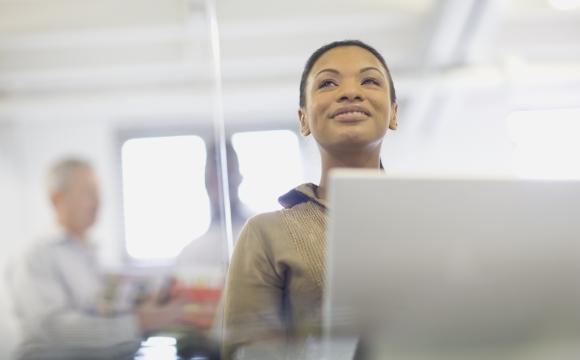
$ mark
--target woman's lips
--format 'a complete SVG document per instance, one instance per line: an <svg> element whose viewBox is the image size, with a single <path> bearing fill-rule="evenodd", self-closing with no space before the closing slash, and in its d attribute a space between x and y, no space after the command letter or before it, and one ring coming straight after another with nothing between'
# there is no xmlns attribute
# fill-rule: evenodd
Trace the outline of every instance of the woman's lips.
<svg viewBox="0 0 580 360"><path fill-rule="evenodd" d="M368 114L360 111L350 111L346 112L342 112L332 117L336 120L343 122L348 122L361 121L366 119L370 116Z"/></svg>
<svg viewBox="0 0 580 360"><path fill-rule="evenodd" d="M370 115L369 111L363 107L354 105L350 106L343 107L337 110L333 113L331 117L336 120L345 122L354 121L359 121L367 119Z"/></svg>

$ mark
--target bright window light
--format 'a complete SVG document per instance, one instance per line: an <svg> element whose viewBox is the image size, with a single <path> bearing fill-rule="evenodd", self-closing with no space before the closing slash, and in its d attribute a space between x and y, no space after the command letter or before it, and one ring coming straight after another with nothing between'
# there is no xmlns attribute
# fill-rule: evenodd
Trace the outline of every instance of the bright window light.
<svg viewBox="0 0 580 360"><path fill-rule="evenodd" d="M124 143L122 149L123 196L124 204L126 250L131 257L141 260L169 260L177 255L188 243L204 234L209 229L210 219L209 199L205 187L205 172L206 150L204 141L199 136L174 136L131 139Z"/></svg>
<svg viewBox="0 0 580 360"><path fill-rule="evenodd" d="M239 159L240 169L243 179L239 189L240 200L253 212L263 212L275 210L281 207L277 201L278 197L284 194L304 181L303 176L298 139L294 132L286 130L247 132L233 134L232 143Z"/></svg>
<svg viewBox="0 0 580 360"><path fill-rule="evenodd" d="M580 179L580 109L567 110L529 111L514 112L508 116L508 131L515 146L513 155L515 175L525 178L550 179Z"/></svg>
<svg viewBox="0 0 580 360"><path fill-rule="evenodd" d="M580 0L549 0L550 5L554 8L558 10L572 10L580 8Z"/></svg>

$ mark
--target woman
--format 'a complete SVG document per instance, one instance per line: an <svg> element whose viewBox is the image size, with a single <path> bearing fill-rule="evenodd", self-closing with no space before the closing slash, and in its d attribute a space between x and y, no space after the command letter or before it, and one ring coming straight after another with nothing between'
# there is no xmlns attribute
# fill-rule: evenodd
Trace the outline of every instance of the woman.
<svg viewBox="0 0 580 360"><path fill-rule="evenodd" d="M339 41L324 46L312 54L305 66L300 85L300 107L298 113L301 132L305 137L312 134L320 149L322 169L319 186L305 183L278 199L285 209L276 212L259 215L248 221L239 238L229 270L225 296L225 332L224 355L229 358L237 349L245 346L276 345L292 343L320 334L322 294L324 286L324 271L327 185L329 171L334 168L382 168L380 157L381 144L388 128L397 129L397 107L395 91L388 67L380 54L373 48L359 41Z"/></svg>

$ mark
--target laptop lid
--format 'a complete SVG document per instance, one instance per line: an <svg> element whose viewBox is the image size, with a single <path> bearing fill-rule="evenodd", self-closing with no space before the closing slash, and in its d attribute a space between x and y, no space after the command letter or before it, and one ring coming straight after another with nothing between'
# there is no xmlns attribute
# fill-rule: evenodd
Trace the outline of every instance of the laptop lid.
<svg viewBox="0 0 580 360"><path fill-rule="evenodd" d="M416 179L394 178L375 172L342 170L331 175L327 263L328 267L324 313L325 330L330 338L361 337L377 358L491 358L531 358L554 359L557 352L580 354L580 182L503 179Z"/></svg>

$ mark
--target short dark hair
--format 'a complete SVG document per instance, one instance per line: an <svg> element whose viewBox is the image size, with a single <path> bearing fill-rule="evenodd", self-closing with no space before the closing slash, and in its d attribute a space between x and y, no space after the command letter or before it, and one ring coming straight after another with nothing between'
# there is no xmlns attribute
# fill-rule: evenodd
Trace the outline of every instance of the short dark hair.
<svg viewBox="0 0 580 360"><path fill-rule="evenodd" d="M300 88L299 103L300 107L304 107L305 103L305 90L308 76L317 60L325 53L335 48L340 47L355 46L366 50L373 54L380 62L383 66L387 74L390 88L390 97L391 103L396 103L396 95L394 85L390 71L382 55L373 47L359 40L343 40L341 41L336 41L325 45L316 50L308 59L302 73L300 84Z"/></svg>

